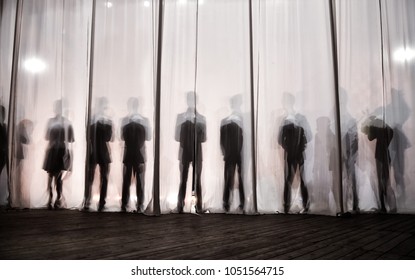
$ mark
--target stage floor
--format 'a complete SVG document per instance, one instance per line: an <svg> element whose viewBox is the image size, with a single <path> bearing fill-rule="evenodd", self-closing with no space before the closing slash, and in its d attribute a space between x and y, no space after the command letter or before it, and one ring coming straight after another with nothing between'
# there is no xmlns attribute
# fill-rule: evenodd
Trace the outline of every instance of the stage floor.
<svg viewBox="0 0 415 280"><path fill-rule="evenodd" d="M363 214L345 218L311 215L262 215L256 216L213 214L198 215L190 214L174 214L151 217L139 214L106 212L102 213L93 212L89 213L73 210L12 210L8 211L2 210L0 214L0 259L178 259L358 259L415 259L415 215L395 215Z"/></svg>

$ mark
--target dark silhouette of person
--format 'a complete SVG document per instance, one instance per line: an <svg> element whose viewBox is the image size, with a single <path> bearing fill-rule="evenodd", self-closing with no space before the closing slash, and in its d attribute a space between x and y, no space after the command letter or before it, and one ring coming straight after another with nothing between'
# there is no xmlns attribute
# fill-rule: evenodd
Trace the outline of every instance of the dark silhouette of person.
<svg viewBox="0 0 415 280"><path fill-rule="evenodd" d="M303 154L305 150L307 142L304 129L303 127L297 125L294 120L286 119L283 124L280 131L279 143L285 151L285 172L284 195L284 213L288 213L291 206L291 188L294 177L298 168L300 176L300 186L303 203L304 212L308 212L308 192L303 179L303 174L304 158Z"/></svg>
<svg viewBox="0 0 415 280"><path fill-rule="evenodd" d="M223 205L225 212L228 212L230 208L229 197L230 199L230 190L233 188L236 168L238 173L239 193L240 202L238 210L243 211L244 209L245 196L244 191L242 175L242 154L243 142L242 115L240 109L242 100L240 94L231 99L232 114L221 121L220 134L220 143L223 156L225 162L224 173L224 178L225 182L223 198Z"/></svg>
<svg viewBox="0 0 415 280"><path fill-rule="evenodd" d="M206 122L205 117L200 114L196 111L196 94L193 92L187 92L187 101L188 107L187 111L177 116L175 137L176 141L180 142L180 146L179 155L181 176L178 197L177 211L181 213L183 212L184 202L186 191L189 167L190 163L192 163L193 169L193 175L192 192L196 192L196 213L203 213L202 204L202 194L201 177L203 157L202 152L202 143L206 141Z"/></svg>
<svg viewBox="0 0 415 280"><path fill-rule="evenodd" d="M300 183L300 188L302 197L303 209L304 214L308 212L309 204L309 198L308 191L303 178L304 176L304 154L307 144L311 138L311 130L305 116L295 112L294 106L295 98L292 94L285 92L283 95L283 103L286 115L282 122L278 135L278 143L284 150L285 173L284 194L284 213L288 213L291 206L291 188L295 174L299 171Z"/></svg>
<svg viewBox="0 0 415 280"><path fill-rule="evenodd" d="M102 97L97 100L97 112L94 117L90 126L89 139L88 143L89 147L89 159L88 180L85 189L84 210L89 210L92 190L92 185L94 180L95 170L98 164L100 173L100 196L98 206L98 210L99 212L103 211L106 203L107 190L108 186L108 182L109 166L111 162L110 151L108 144L108 142L112 141L113 127L112 122L107 115L108 101L106 97Z"/></svg>
<svg viewBox="0 0 415 280"><path fill-rule="evenodd" d="M54 106L56 116L48 120L45 138L49 143L46 152L43 168L48 174L48 183L47 187L49 192L48 209L53 209L52 205L53 199L53 188L52 184L54 180L57 196L55 202L53 205L56 209L62 208L62 189L63 181L62 183L63 170L71 171L72 160L71 151L68 143L74 142L74 134L72 126L69 120L62 116L62 100L56 100Z"/></svg>
<svg viewBox="0 0 415 280"><path fill-rule="evenodd" d="M389 126L393 129L393 138L389 146L389 148L391 159L391 166L393 169L393 179L395 179L397 194L400 204L404 204L406 199L406 195L405 178L404 174L405 170L405 151L412 146L404 131L403 126L409 118L411 113L410 109L405 99L404 92L395 88L391 88L391 98L390 103L385 106L380 107L375 110L374 115L379 115L384 112L385 117Z"/></svg>
<svg viewBox="0 0 415 280"><path fill-rule="evenodd" d="M6 165L6 173L8 173L8 141L7 126L5 122L6 110L4 106L0 104L0 158L0 176L3 171L3 170ZM10 208L11 206L11 193L9 188L8 205Z"/></svg>
<svg viewBox="0 0 415 280"><path fill-rule="evenodd" d="M381 213L386 213L386 202L390 208L390 212L396 212L396 202L395 195L390 185L390 168L391 160L389 150L389 145L391 142L394 135L393 129L382 120L382 119L375 116L371 116L362 124L362 132L367 135L368 139L372 141L376 139L376 143L375 154L378 184L379 201L378 202Z"/></svg>
<svg viewBox="0 0 415 280"><path fill-rule="evenodd" d="M137 211L139 213L143 211L144 189L144 177L146 157L145 146L145 141L151 140L151 134L149 130L149 123L148 119L141 116L138 112L138 98L130 98L128 102L128 106L130 114L122 120L121 139L125 141L123 160L124 167L123 170L122 198L121 207L121 211L126 212L130 195L131 176L134 175L136 179Z"/></svg>

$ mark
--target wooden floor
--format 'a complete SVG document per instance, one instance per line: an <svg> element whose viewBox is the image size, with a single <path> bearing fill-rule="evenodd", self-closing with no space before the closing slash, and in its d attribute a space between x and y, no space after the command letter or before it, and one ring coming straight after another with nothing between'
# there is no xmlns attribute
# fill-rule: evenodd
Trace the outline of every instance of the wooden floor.
<svg viewBox="0 0 415 280"><path fill-rule="evenodd" d="M191 259L350 259L415 259L415 215L393 215L363 214L347 218L307 215L265 215L255 216L212 214L201 215L187 214L174 214L152 217L129 213L89 213L72 210L51 211L45 210L2 210L0 214L0 259Z"/></svg>

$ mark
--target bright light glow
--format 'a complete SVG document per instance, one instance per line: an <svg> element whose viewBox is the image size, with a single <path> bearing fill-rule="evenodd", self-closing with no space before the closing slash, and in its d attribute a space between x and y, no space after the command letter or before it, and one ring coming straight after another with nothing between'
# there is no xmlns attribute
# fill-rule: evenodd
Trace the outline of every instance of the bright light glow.
<svg viewBox="0 0 415 280"><path fill-rule="evenodd" d="M171 193L168 197L167 199L168 203L173 205L177 204L177 194L175 194Z"/></svg>
<svg viewBox="0 0 415 280"><path fill-rule="evenodd" d="M28 71L32 73L38 73L43 72L46 68L46 63L42 60L38 58L35 57L27 59L24 63L24 68Z"/></svg>
<svg viewBox="0 0 415 280"><path fill-rule="evenodd" d="M149 7L150 5L150 1L144 1L144 5L145 7Z"/></svg>
<svg viewBox="0 0 415 280"><path fill-rule="evenodd" d="M200 5L204 4L204 0L199 0L198 3Z"/></svg>
<svg viewBox="0 0 415 280"><path fill-rule="evenodd" d="M112 2L107 2L106 4L107 8L111 8L113 6Z"/></svg>
<svg viewBox="0 0 415 280"><path fill-rule="evenodd" d="M401 48L395 51L393 56L396 61L403 62L408 62L415 58L415 50L410 48Z"/></svg>

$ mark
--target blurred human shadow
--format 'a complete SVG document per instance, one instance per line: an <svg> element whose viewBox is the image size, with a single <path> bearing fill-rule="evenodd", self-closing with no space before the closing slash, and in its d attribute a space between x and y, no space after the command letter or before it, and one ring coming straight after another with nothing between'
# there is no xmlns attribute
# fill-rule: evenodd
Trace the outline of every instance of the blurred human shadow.
<svg viewBox="0 0 415 280"><path fill-rule="evenodd" d="M411 113L410 108L404 98L404 92L395 88L391 88L391 98L389 103L384 106L378 107L371 115L372 118L376 118L384 120L385 124L393 131L393 136L390 141L388 150L389 158L389 165L388 172L392 171L393 177L388 180L393 179L396 185L396 194L394 193L397 199L391 207L392 211L396 211L396 207L394 205L397 203L402 206L404 205L406 198L405 169L406 168L405 157L406 150L410 148L411 144L403 128L404 125L409 118ZM392 184L392 182L388 182L388 184Z"/></svg>
<svg viewBox="0 0 415 280"><path fill-rule="evenodd" d="M387 212L386 206L388 206L391 213L396 212L396 201L395 194L391 186L390 177L390 168L391 160L389 150L389 146L394 136L394 130L383 120L381 116L371 116L365 120L362 125L362 132L367 136L370 141L376 140L375 156L378 184L378 209L383 213Z"/></svg>
<svg viewBox="0 0 415 280"><path fill-rule="evenodd" d="M149 124L149 120L138 113L139 103L138 99L134 97L130 97L127 103L129 114L122 120L121 131L121 138L125 144L124 148L123 163L124 164L123 171L122 197L121 206L121 211L123 212L127 211L128 201L129 203L131 179L133 175L136 179L137 211L139 213L144 211L143 207L144 193L144 177L146 158L146 152L145 141L151 140L151 129Z"/></svg>
<svg viewBox="0 0 415 280"><path fill-rule="evenodd" d="M224 174L224 182L225 180L223 199L223 205L225 212L229 212L230 206L229 199L231 190L234 186L236 168L237 168L239 196L240 202L238 209L238 211L244 212L245 198L242 171L242 159L243 137L243 121L241 109L242 101L242 95L235 95L230 99L230 103L232 111L230 115L221 121L220 134L220 143L224 161L225 161Z"/></svg>
<svg viewBox="0 0 415 280"><path fill-rule="evenodd" d="M340 100L341 141L342 161L343 175L346 176L346 180L342 180L347 184L343 184L344 201L345 211L348 211L349 200L351 196L352 204L352 212L360 212L359 203L359 198L357 189L356 168L356 164L358 153L358 137L357 120L352 116L348 110L348 95L345 89L341 87L339 96ZM333 191L336 195L336 201L340 206L339 192ZM337 208L338 212L341 210ZM332 158L335 158L334 154Z"/></svg>
<svg viewBox="0 0 415 280"><path fill-rule="evenodd" d="M49 143L46 152L43 168L48 174L48 183L47 187L49 192L48 209L58 209L63 207L62 190L62 179L63 171L70 171L72 167L72 155L71 148L69 144L70 143L74 142L74 134L71 122L66 118L62 116L63 107L63 103L61 99L55 101L54 108L55 116L48 120L45 138ZM53 196L53 180L55 185L57 196L52 208Z"/></svg>
<svg viewBox="0 0 415 280"><path fill-rule="evenodd" d="M284 150L285 175L284 192L284 213L288 213L291 207L291 189L294 177L298 170L300 181L300 186L303 208L302 212L308 212L309 206L309 197L307 188L304 181L304 154L307 144L312 138L310 126L305 116L297 112L294 107L295 102L295 98L291 93L285 92L283 95L283 104L285 112L279 129L278 138L278 143Z"/></svg>
<svg viewBox="0 0 415 280"><path fill-rule="evenodd" d="M406 188L404 174L406 166L405 161L405 156L406 150L410 148L411 144L403 128L404 125L409 118L411 113L409 106L405 100L403 91L393 88L391 90L391 98L390 103L383 108L378 108L373 114L380 114L384 110L385 117L387 122L393 130L393 137L389 147L391 159L391 166L393 170L394 179L396 184L397 193L400 204L405 203L406 193Z"/></svg>
<svg viewBox="0 0 415 280"><path fill-rule="evenodd" d="M113 125L108 113L109 106L108 105L108 99L105 97L99 97L96 102L95 113L91 119L91 122L89 128L89 135L88 144L89 146L87 183L85 187L84 200L84 210L89 210L91 201L92 185L94 180L95 170L98 164L100 173L100 196L98 206L98 211L103 211L105 206L107 193L108 183L109 166L111 162L110 150L108 142L112 141L113 133Z"/></svg>
<svg viewBox="0 0 415 280"><path fill-rule="evenodd" d="M329 186L334 182L335 175L333 171L333 164L337 164L332 158L334 154L333 151L335 148L335 136L331 129L331 121L329 117L323 116L316 119L316 132L314 140L314 157L313 174L315 182L317 182L317 189L313 190L313 194L312 197L317 197L316 201L319 201L318 209L329 209L330 190Z"/></svg>
<svg viewBox="0 0 415 280"><path fill-rule="evenodd" d="M202 194L201 177L203 157L202 150L202 143L206 141L206 121L205 117L197 112L196 107L197 97L195 92L191 91L186 94L188 108L185 112L178 115L176 119L175 140L180 143L179 155L180 167L180 183L178 196L177 211L183 213L184 201L186 189L190 162L192 163L193 169L193 173L192 192L196 192L196 213L203 213L202 204Z"/></svg>

